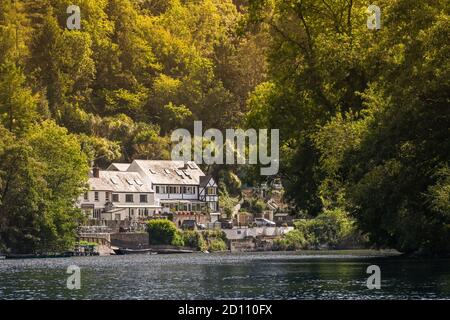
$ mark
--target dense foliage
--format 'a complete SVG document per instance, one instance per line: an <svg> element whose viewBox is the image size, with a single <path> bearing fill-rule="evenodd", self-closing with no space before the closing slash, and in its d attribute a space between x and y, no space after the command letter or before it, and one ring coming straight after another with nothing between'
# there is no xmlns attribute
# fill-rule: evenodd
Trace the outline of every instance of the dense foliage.
<svg viewBox="0 0 450 320"><path fill-rule="evenodd" d="M130 161L137 158L166 159L170 157L172 130L180 127L192 130L193 120L203 120L203 128L279 128L281 137L281 176L287 197L294 202L298 216L310 218L338 210L350 216L374 244L407 252L422 249L438 252L450 251L450 115L449 8L447 0L380 0L382 28L377 31L367 29L367 2L360 0L347 1L285 0L105 0L1 0L0 8L0 250L11 249L17 251L50 250L70 246L80 213L73 208L74 200L84 187L89 159L102 166L112 161ZM254 166L212 166L204 169L223 179L221 203L230 215L238 201L241 182L250 183L261 179ZM82 18L81 30L68 30L66 8L71 4L80 5ZM257 212L262 210L262 203L249 205Z"/></svg>
<svg viewBox="0 0 450 320"><path fill-rule="evenodd" d="M75 229L82 220L81 210L75 208L75 200L83 189L88 172L88 166L86 156L81 152L80 145L76 137L67 133L67 130L58 126L53 121L45 121L40 124L32 126L28 132L18 137L4 128L0 127L1 136L0 143L0 246L18 252L34 252L57 251L63 250L73 245L75 238Z"/></svg>
<svg viewBox="0 0 450 320"><path fill-rule="evenodd" d="M373 243L407 252L423 249L435 252L450 251L450 220L448 178L450 143L450 84L449 7L447 1L380 0L382 27L377 32L366 27L367 3L363 1L342 1L284 0L280 1L250 1L249 26L269 29L270 34L269 65L268 81L259 84L249 99L248 127L280 127L282 143L282 173L288 196L296 202L298 210L305 216L315 216L326 210L342 209L350 213Z"/></svg>
<svg viewBox="0 0 450 320"><path fill-rule="evenodd" d="M170 155L170 134L172 129L182 127L191 129L194 119L203 119L204 127L231 128L238 126L246 110L246 96L265 77L265 61L263 51L264 36L257 34L239 35L238 29L243 15L231 0L170 1L136 0L42 0L1 0L0 6L0 158L0 250L28 251L70 246L79 215L73 208L74 200L82 190L87 177L87 165L91 159L102 167L112 161L130 161L137 158L152 159L168 159ZM81 30L68 30L66 26L68 5L79 5L81 12Z"/></svg>
<svg viewBox="0 0 450 320"><path fill-rule="evenodd" d="M354 226L353 221L349 219L346 212L340 209L323 212L313 219L303 219L299 220L294 223L295 229L274 242L274 249L280 250L318 249L322 247L331 248L335 248L339 246L345 246L347 242L353 242L348 245L354 245L359 241L357 231ZM362 245L361 241L358 245Z"/></svg>

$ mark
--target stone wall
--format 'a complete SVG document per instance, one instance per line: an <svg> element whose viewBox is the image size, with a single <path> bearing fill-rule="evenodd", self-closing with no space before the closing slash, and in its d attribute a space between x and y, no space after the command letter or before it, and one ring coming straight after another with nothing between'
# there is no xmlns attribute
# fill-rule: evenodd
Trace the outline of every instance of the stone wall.
<svg viewBox="0 0 450 320"><path fill-rule="evenodd" d="M137 248L148 247L149 243L149 238L148 233L114 233L110 235L111 245L121 248L131 248L129 249Z"/></svg>
<svg viewBox="0 0 450 320"><path fill-rule="evenodd" d="M259 251L269 251L273 250L273 240L277 237L249 237L242 239L235 239L229 240L229 247L231 252Z"/></svg>
<svg viewBox="0 0 450 320"><path fill-rule="evenodd" d="M253 251L255 251L256 245L254 239L255 238L248 238L246 239L240 239L230 240L229 243L230 251L233 252Z"/></svg>

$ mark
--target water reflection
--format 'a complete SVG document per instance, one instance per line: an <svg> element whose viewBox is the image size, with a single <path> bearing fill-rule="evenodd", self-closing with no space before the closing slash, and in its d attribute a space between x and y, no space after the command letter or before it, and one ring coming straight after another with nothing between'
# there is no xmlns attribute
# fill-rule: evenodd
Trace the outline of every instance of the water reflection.
<svg viewBox="0 0 450 320"><path fill-rule="evenodd" d="M374 256L374 252L348 252L344 254L333 252L307 253L270 253L169 255L92 257L81 257L61 259L19 260L0 260L0 299L413 299L450 298L450 260L409 260ZM382 285L381 290L369 290L366 286L366 267L374 263L381 267ZM66 285L67 276L66 268L73 263L81 268L81 290L67 290Z"/></svg>

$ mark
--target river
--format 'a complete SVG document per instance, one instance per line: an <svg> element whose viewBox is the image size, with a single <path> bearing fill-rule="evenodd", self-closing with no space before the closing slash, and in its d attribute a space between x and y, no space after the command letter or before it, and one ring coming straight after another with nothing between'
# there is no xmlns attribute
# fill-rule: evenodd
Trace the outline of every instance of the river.
<svg viewBox="0 0 450 320"><path fill-rule="evenodd" d="M388 256L389 254L372 251L324 251L314 252L307 251L294 253L284 252L191 254L165 255L140 255L12 260L0 260L0 299L263 299L450 299L450 260L446 259L414 260ZM368 290L366 283L368 276L366 270L369 265L378 265L381 271L381 289ZM69 265L77 265L80 269L81 288L77 290L69 290L66 285L68 275L66 272Z"/></svg>

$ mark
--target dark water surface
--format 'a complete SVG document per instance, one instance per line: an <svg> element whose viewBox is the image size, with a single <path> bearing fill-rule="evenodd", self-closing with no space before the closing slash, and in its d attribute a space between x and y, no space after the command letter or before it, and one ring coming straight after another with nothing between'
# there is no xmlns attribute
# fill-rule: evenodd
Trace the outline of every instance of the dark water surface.
<svg viewBox="0 0 450 320"><path fill-rule="evenodd" d="M54 259L0 260L0 299L245 299L450 299L450 259L418 260L387 257L385 253L370 251L321 251L319 252L285 253L264 252L260 253L233 253L162 255L140 255L97 257L79 257ZM70 290L66 288L67 268L70 264L81 267L81 290ZM374 264L381 268L381 290L369 290L365 284L369 276L366 272L367 267Z"/></svg>

